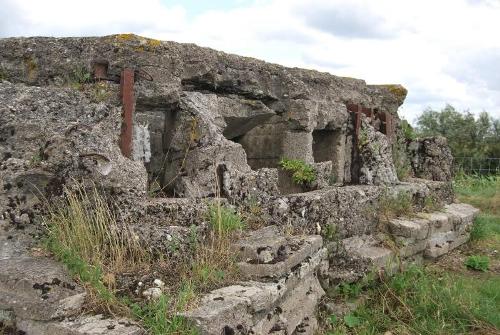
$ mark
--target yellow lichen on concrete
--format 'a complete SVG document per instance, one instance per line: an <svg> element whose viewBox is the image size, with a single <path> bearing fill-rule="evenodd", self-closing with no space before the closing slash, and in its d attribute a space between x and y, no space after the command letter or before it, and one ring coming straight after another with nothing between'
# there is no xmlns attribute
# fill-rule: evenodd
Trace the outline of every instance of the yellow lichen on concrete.
<svg viewBox="0 0 500 335"><path fill-rule="evenodd" d="M161 45L161 41L159 40L147 38L147 45L152 48L155 48Z"/></svg>
<svg viewBox="0 0 500 335"><path fill-rule="evenodd" d="M160 46L162 42L159 40L144 37L130 33L124 34L110 35L110 40L114 45L119 46L125 43L131 43L135 45L133 49L137 52L143 52L147 51L152 52L156 50Z"/></svg>
<svg viewBox="0 0 500 335"><path fill-rule="evenodd" d="M404 99L406 96L408 92L406 88L405 89L402 85L396 84L388 84L384 85L380 85L380 86L385 88L391 92L393 94L399 99Z"/></svg>
<svg viewBox="0 0 500 335"><path fill-rule="evenodd" d="M136 40L140 37L139 36L131 33L126 33L124 34L120 34L114 35L116 39L116 40L121 41L129 41Z"/></svg>

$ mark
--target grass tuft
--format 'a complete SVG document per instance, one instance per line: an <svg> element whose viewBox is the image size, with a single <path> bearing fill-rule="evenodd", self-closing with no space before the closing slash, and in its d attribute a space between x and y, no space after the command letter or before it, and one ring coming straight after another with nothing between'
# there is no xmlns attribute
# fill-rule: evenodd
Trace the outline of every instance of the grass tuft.
<svg viewBox="0 0 500 335"><path fill-rule="evenodd" d="M413 201L411 193L403 191L396 194L389 194L387 190L382 194L379 200L377 214L378 212L379 221L386 222L391 219L396 217L405 216L410 216L414 215L415 211L413 204Z"/></svg>
<svg viewBox="0 0 500 335"><path fill-rule="evenodd" d="M94 185L90 190L77 183L73 189L66 188L64 192L65 198L64 203L57 206L49 206L49 212L44 219L44 223L48 231L48 247L57 254L68 251L75 255L87 264L91 264L112 273L134 269L148 263L149 255L139 243L139 238L128 228L118 224L114 214L105 198Z"/></svg>
<svg viewBox="0 0 500 335"><path fill-rule="evenodd" d="M472 255L467 258L464 263L466 267L467 267L473 270L485 272L489 269L489 265L490 261L488 257L487 256L477 255Z"/></svg>

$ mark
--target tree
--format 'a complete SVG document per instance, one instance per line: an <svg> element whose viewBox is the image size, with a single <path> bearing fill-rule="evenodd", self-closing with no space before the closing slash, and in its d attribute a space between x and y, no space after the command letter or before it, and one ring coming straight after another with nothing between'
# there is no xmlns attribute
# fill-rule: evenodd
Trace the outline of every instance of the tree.
<svg viewBox="0 0 500 335"><path fill-rule="evenodd" d="M463 112L459 112L452 105L446 105L444 109L438 111L427 108L417 120L417 132L419 136L435 136L440 135L447 138L454 157L468 157L487 158L500 157L500 120L492 118L488 113L484 111L476 118L467 110Z"/></svg>

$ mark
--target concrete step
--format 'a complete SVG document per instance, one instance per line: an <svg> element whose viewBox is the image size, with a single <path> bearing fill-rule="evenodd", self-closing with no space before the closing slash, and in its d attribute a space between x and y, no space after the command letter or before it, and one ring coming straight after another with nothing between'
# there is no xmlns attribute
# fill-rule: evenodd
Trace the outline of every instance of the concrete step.
<svg viewBox="0 0 500 335"><path fill-rule="evenodd" d="M136 324L127 319L107 318L101 315L83 315L78 317L64 320L60 322L43 322L31 320L24 320L17 323L17 329L25 334L30 334L73 335L145 335L146 331Z"/></svg>
<svg viewBox="0 0 500 335"><path fill-rule="evenodd" d="M326 265L327 250L321 247L321 238L317 236L285 237L275 228L266 227L237 242L234 246L235 250L239 250L239 257L248 261L269 262L253 264L245 262L240 263L248 264L252 271L250 276L275 278L271 281L247 281L215 290L204 296L196 309L182 314L197 325L202 334L217 335L226 334L314 334L317 328L317 322L315 318L316 307L324 292L317 277L317 272L321 267ZM282 257L279 251L283 246L290 247L290 253L284 253L284 260L272 261L277 257ZM292 246L298 242L300 248L292 251ZM247 268L242 265L243 272ZM266 254L263 259L264 249ZM300 257L301 261L295 262ZM259 233L262 239L258 239Z"/></svg>
<svg viewBox="0 0 500 335"><path fill-rule="evenodd" d="M470 236L469 231L472 224L479 211L479 210L467 204L457 203L445 205L442 211L438 211L430 213L419 213L413 218L401 218L390 220L388 227L398 246L400 256L405 257L411 256L423 252L424 257L433 259L442 256L462 244L467 242Z"/></svg>
<svg viewBox="0 0 500 335"><path fill-rule="evenodd" d="M271 279L278 278L291 271L291 269L316 253L322 247L322 238L318 235L296 236L284 236L276 226L269 226L251 233L250 235L241 239L235 243L234 248L239 255L240 262L237 263L241 274L247 279L266 278Z"/></svg>

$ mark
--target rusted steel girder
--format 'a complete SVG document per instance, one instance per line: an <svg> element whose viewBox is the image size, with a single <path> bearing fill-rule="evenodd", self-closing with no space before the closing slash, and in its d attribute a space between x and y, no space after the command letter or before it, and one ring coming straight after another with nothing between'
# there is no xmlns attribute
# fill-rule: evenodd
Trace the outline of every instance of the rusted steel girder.
<svg viewBox="0 0 500 335"><path fill-rule="evenodd" d="M384 134L390 139L392 139L394 135L393 116L387 112L383 112L375 113L374 109L364 107L358 104L348 103L346 107L348 111L354 113L354 131L356 142L357 142L359 135L361 124L361 113L372 119L372 123L374 118L375 117L379 118L381 123L380 131Z"/></svg>
<svg viewBox="0 0 500 335"><path fill-rule="evenodd" d="M131 159L132 151L133 121L134 103L134 69L126 68L122 70L120 81L120 92L122 100L122 121L120 141L120 148L123 155Z"/></svg>

